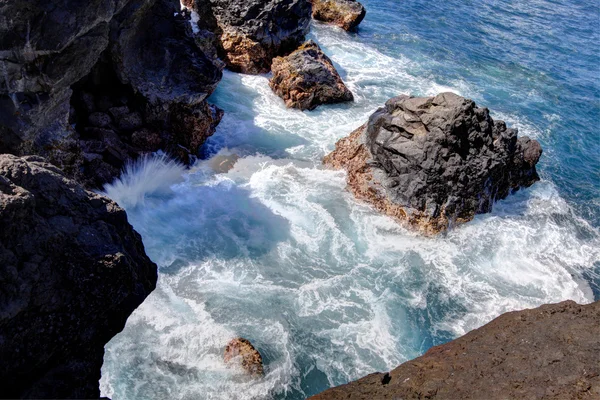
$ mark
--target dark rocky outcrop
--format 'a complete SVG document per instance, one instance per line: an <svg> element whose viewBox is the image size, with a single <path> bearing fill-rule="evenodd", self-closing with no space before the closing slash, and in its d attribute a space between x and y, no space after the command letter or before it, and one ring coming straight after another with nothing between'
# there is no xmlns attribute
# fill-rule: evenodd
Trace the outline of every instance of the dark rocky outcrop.
<svg viewBox="0 0 600 400"><path fill-rule="evenodd" d="M269 83L274 92L284 100L287 107L297 108L303 110L311 110L322 104L328 104L353 101L353 95L343 82L329 58L323 53L318 45L311 40L305 43L295 51L285 57L278 57L273 60L272 68L273 76Z"/></svg>
<svg viewBox="0 0 600 400"><path fill-rule="evenodd" d="M337 143L335 151L325 157L324 164L348 170L348 187L358 198L371 203L379 210L400 220L425 234L434 234L470 220L478 213L490 212L495 201L504 198L521 187L530 186L539 179L535 166L543 152L539 143L527 137L518 138L516 129L507 128L503 121L493 121L487 109L477 107L474 102L451 93L444 93L434 97L418 97L400 96L392 99L370 117L368 123Z"/></svg>
<svg viewBox="0 0 600 400"><path fill-rule="evenodd" d="M422 356L405 363L388 373L375 373L351 383L331 389L309 399L315 400L428 399L447 400L462 399L546 399L567 400L600 398L600 301L587 305L578 305L573 300L532 309L506 313L486 325L444 345L433 347Z"/></svg>
<svg viewBox="0 0 600 400"><path fill-rule="evenodd" d="M253 0L249 1L233 0L195 0L193 9L200 15L199 28L202 32L213 32L218 38L219 53L226 63L228 68L234 71L255 74L269 71L273 57L284 55L294 50L304 41L309 29L311 9L308 0Z"/></svg>
<svg viewBox="0 0 600 400"><path fill-rule="evenodd" d="M355 0L310 0L312 4L312 15L314 19L336 25L347 31L355 30L365 17L366 11L363 5L359 2Z"/></svg>
<svg viewBox="0 0 600 400"><path fill-rule="evenodd" d="M179 10L179 3L162 0L131 1L111 22L111 42L107 51L89 75L76 85L72 103L75 113L76 129L80 134L84 158L83 168L85 181L89 186L98 187L107 181L106 177L115 175L127 159L151 151L162 149L187 164L208 137L213 134L223 112L205 101L222 77L222 65L210 55L206 55L197 45L188 21L180 15L173 17Z"/></svg>
<svg viewBox="0 0 600 400"><path fill-rule="evenodd" d="M0 7L1 22L0 27L0 153L48 155L55 164L64 166L67 171L73 172L78 159L76 134L68 125L70 87L89 72L108 44L109 24L114 15L120 11L126 2L95 0L84 2L66 0L61 2L35 1L21 1L1 2Z"/></svg>
<svg viewBox="0 0 600 400"><path fill-rule="evenodd" d="M225 363L237 363L249 374L255 376L262 376L264 373L262 356L248 340L243 338L234 338L227 345L224 352L224 359Z"/></svg>
<svg viewBox="0 0 600 400"><path fill-rule="evenodd" d="M221 77L222 63L217 60L214 45L193 33L186 15L180 12L180 3L175 0L113 0L106 2L84 2L65 1L56 4L43 1L11 2L0 5L0 15L5 16L0 31L0 151L17 155L36 154L45 156L71 176L97 187L115 175L123 164L123 160L160 147L184 160L193 155L219 122L222 112L205 102Z"/></svg>
<svg viewBox="0 0 600 400"><path fill-rule="evenodd" d="M98 398L100 371L103 362L104 346L112 337L123 329L127 318L155 287L158 269L147 257L140 237L129 224L124 210L107 198L85 190L73 181L68 179L54 166L35 156L20 158L8 154L0 155L0 359L0 398Z"/></svg>

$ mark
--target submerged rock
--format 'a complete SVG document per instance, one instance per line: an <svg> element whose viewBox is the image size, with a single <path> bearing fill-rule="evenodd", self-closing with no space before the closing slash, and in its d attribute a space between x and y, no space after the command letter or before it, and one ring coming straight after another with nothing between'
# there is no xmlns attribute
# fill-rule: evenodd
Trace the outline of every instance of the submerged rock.
<svg viewBox="0 0 600 400"><path fill-rule="evenodd" d="M312 6L312 15L314 19L336 25L347 31L354 30L362 21L366 15L366 11L363 5L359 2L355 0L311 0Z"/></svg>
<svg viewBox="0 0 600 400"><path fill-rule="evenodd" d="M589 399L600 397L600 302L580 306L571 300L560 303L542 306L534 309L505 313L488 324L444 345L433 347L422 356L405 363L388 373L374 373L354 382L330 389L309 399L313 400L422 399Z"/></svg>
<svg viewBox="0 0 600 400"><path fill-rule="evenodd" d="M35 156L20 158L8 154L0 155L0 359L0 398L98 398L100 373L106 343L124 327L127 318L155 287L157 278L157 266L146 256L141 239L128 222L125 211L107 198L85 190L73 181L68 179L54 166Z"/></svg>
<svg viewBox="0 0 600 400"><path fill-rule="evenodd" d="M287 107L296 108L303 110L311 110L322 104L328 104L353 101L353 95L343 82L329 58L325 55L316 43L310 40L286 57L278 57L273 60L272 68L273 76L269 83L274 92L284 100Z"/></svg>
<svg viewBox="0 0 600 400"><path fill-rule="evenodd" d="M236 154L230 154L226 155L224 154L220 154L213 157L208 160L208 165L217 173L226 173L235 167L236 162L241 158Z"/></svg>
<svg viewBox="0 0 600 400"><path fill-rule="evenodd" d="M540 143L527 137L518 138L516 129L507 128L503 121L493 121L487 108L478 108L473 101L451 93L444 93L434 97L421 98L402 96L391 99L370 117L368 123L337 143L335 150L324 159L324 164L348 170L348 185L356 197L372 204L379 210L404 222L423 233L434 234L473 219L475 214L490 212L495 201L504 198L521 187L527 187L539 180L535 167L542 153Z"/></svg>
<svg viewBox="0 0 600 400"><path fill-rule="evenodd" d="M236 362L240 364L243 369L251 375L256 376L261 376L264 374L263 369L263 362L262 357L260 354L248 340L243 338L237 338L230 341L226 347L224 353L224 361L227 363Z"/></svg>
<svg viewBox="0 0 600 400"><path fill-rule="evenodd" d="M305 40L305 36L309 30L311 8L308 0L269 0L263 1L253 0L249 1L233 0L196 0L193 7L200 16L199 29L213 32L218 38L219 52L229 69L240 72L255 74L269 71L274 57L286 54L295 49Z"/></svg>

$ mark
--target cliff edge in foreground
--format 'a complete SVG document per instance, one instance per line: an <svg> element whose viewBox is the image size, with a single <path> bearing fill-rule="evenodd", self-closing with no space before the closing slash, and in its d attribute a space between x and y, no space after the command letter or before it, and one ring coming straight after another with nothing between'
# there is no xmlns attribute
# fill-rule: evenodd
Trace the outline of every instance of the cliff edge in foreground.
<svg viewBox="0 0 600 400"><path fill-rule="evenodd" d="M542 306L538 308L506 313L486 325L444 345L433 347L425 355L405 363L388 373L375 373L351 383L330 389L311 398L312 400L441 399L600 399L600 302L580 306L571 300L560 303Z"/></svg>
<svg viewBox="0 0 600 400"><path fill-rule="evenodd" d="M324 163L335 168L344 168L348 173L348 186L357 198L367 201L379 210L426 234L436 234L456 225L472 220L476 214L490 212L494 202L504 198L521 187L530 186L539 179L535 167L542 153L540 143L527 137L517 137L517 129L507 128L503 121L493 121L487 108L477 107L473 101L451 93L443 93L435 97L412 97L404 95L393 98L371 116L366 124L336 144L336 149L324 159Z"/></svg>
<svg viewBox="0 0 600 400"><path fill-rule="evenodd" d="M157 267L145 254L141 238L128 222L125 211L108 198L85 190L73 181L66 178L59 169L37 156L19 157L5 154L0 157L0 398L98 398L100 377L105 344L124 327L127 318L156 286Z"/></svg>

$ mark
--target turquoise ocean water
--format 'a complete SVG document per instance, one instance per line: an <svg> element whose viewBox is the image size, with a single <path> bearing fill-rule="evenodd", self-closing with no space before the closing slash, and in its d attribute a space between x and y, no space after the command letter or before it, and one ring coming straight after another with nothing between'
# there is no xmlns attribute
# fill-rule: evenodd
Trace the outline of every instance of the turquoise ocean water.
<svg viewBox="0 0 600 400"><path fill-rule="evenodd" d="M226 111L225 117L204 149L203 159L188 171L156 158L131 168L107 193L127 209L132 224L142 234L148 253L160 268L158 288L128 320L125 330L107 345L100 388L114 400L153 399L300 399L373 372L387 370L461 334L484 324L503 312L569 299L584 303L600 299L600 9L597 0L476 1L363 0L369 13L356 34L315 22L310 35L332 59L357 99L353 104L322 107L312 112L289 111L269 89L267 76L247 76L228 72L210 100ZM496 204L494 211L435 239L419 237L355 200L345 189L345 173L321 168L321 160L341 137L346 136L389 98L399 94L432 95L445 91L456 92L492 109L492 115L540 141L545 152L538 168L542 181ZM265 378L256 381L222 363L222 350L229 339L243 335L259 348L265 361ZM215 173L210 157L235 154L241 157L229 173Z"/></svg>

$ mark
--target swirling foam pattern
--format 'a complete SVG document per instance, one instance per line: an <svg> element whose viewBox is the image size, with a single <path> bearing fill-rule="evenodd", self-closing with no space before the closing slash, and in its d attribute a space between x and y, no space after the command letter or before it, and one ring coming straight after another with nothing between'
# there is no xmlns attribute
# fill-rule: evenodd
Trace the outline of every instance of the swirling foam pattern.
<svg viewBox="0 0 600 400"><path fill-rule="evenodd" d="M599 159L600 84L598 78L599 9L593 1L540 0L525 2L482 1L477 3L453 0L443 2L364 0L368 13L358 34L349 34L333 27L315 24L311 35L331 57L356 97L354 104L322 107L313 112L289 111L268 87L268 77L227 73L211 100L226 111L223 121L204 149L206 158L236 154L241 157L228 173L215 173L206 159L187 172L161 158L147 159L130 168L107 193L127 208L132 224L142 235L150 257L161 266L158 288L130 318L124 331L107 345L101 383L102 393L116 399L299 399L374 371L385 370L485 323L503 312L568 299L586 303L600 297L600 216ZM497 204L493 213L483 216L436 239L421 238L355 200L345 189L345 173L322 169L320 159L344 136L358 126L388 98L401 93L432 94L449 90L474 99L524 134L536 137L546 149L539 169L543 180ZM228 340L238 335L250 339L264 356L266 376L255 381L223 364L222 351Z"/></svg>

